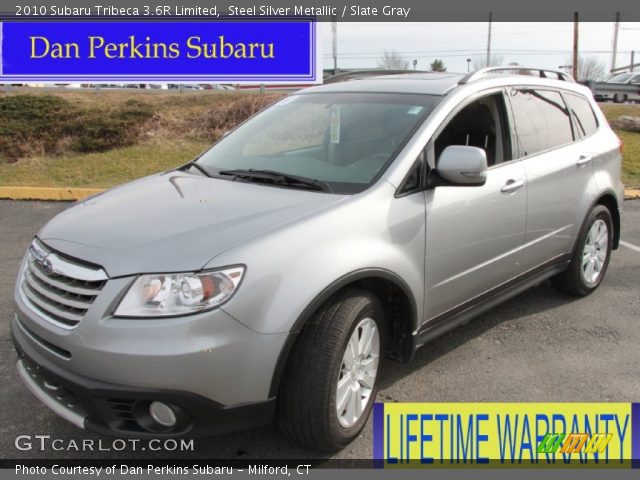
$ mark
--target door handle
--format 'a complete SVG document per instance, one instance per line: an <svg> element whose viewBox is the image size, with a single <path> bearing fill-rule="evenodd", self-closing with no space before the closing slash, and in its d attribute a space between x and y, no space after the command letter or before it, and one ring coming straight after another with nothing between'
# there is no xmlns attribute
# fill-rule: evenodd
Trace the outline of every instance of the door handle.
<svg viewBox="0 0 640 480"><path fill-rule="evenodd" d="M576 163L577 166L579 167L583 166L587 164L591 161L593 157L590 155L581 155Z"/></svg>
<svg viewBox="0 0 640 480"><path fill-rule="evenodd" d="M524 186L524 180L522 179L517 180L511 179L505 183L501 189L502 194L503 193L511 193L516 191Z"/></svg>

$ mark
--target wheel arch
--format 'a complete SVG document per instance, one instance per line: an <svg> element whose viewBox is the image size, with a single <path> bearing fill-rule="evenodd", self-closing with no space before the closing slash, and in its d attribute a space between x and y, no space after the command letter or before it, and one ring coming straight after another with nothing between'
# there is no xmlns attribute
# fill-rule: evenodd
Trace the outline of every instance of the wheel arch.
<svg viewBox="0 0 640 480"><path fill-rule="evenodd" d="M613 234L612 249L617 249L619 245L621 232L620 233L621 225L620 211L619 208L618 201L614 193L610 191L606 191L600 195L591 207L590 210L596 205L604 205L609 211L612 218L614 230Z"/></svg>
<svg viewBox="0 0 640 480"><path fill-rule="evenodd" d="M408 284L400 277L389 270L374 268L368 268L355 271L343 276L328 286L320 293L314 299L304 310L292 327L278 358L272 379L269 394L270 399L277 396L285 369L293 346L298 339L298 335L305 325L319 308L337 294L347 289L356 288L364 289L377 295L383 305L389 338L386 354L392 358L407 362L413 354L414 347L413 334L418 325L416 300Z"/></svg>

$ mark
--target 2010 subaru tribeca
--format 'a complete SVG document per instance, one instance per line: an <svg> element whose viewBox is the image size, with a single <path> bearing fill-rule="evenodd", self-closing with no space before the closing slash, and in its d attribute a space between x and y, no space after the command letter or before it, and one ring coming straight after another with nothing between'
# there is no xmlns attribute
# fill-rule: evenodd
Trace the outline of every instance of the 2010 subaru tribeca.
<svg viewBox="0 0 640 480"><path fill-rule="evenodd" d="M588 90L561 73L533 70L530 77L491 67L468 75L435 74L382 77L307 89L281 100L235 129L199 158L178 169L147 177L80 202L54 218L39 231L24 259L15 293L17 311L12 327L21 379L44 404L80 427L123 436L207 435L265 424L275 418L287 435L320 450L339 450L358 435L371 411L383 356L407 362L423 343L548 277L564 291L586 296L600 285L619 238L622 197L620 144Z"/></svg>

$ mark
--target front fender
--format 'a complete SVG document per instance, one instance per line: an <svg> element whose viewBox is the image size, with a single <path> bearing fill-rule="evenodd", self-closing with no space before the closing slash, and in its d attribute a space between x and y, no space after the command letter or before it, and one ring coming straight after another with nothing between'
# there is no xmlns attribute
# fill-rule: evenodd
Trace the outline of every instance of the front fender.
<svg viewBox="0 0 640 480"><path fill-rule="evenodd" d="M253 330L264 333L280 333L293 331L300 328L299 320L307 308L339 281L356 272L383 272L402 281L415 306L415 325L422 318L424 289L425 213L424 197L422 193L396 199L391 185L384 183L381 187L354 197L329 209L269 232L213 259L207 267L241 263L247 265L245 277L237 293L223 308L230 315Z"/></svg>

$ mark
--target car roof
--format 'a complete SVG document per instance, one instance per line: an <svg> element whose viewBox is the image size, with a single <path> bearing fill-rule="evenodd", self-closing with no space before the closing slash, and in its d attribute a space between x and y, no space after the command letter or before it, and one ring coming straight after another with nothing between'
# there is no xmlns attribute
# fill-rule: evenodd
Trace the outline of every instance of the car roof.
<svg viewBox="0 0 640 480"><path fill-rule="evenodd" d="M478 76L474 74L446 73L426 73L387 75L353 80L308 88L299 93L405 93L434 95L443 96L457 88L470 86L480 89L495 86L521 85L544 86L571 90L585 94L589 89L570 80L561 80L523 74L508 74L493 72Z"/></svg>
<svg viewBox="0 0 640 480"><path fill-rule="evenodd" d="M322 93L341 92L398 93L409 93L439 95L443 95L460 81L465 75L452 73L418 73L411 74L386 75L356 79L305 89L304 93L324 92Z"/></svg>

